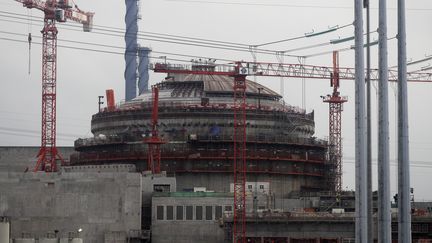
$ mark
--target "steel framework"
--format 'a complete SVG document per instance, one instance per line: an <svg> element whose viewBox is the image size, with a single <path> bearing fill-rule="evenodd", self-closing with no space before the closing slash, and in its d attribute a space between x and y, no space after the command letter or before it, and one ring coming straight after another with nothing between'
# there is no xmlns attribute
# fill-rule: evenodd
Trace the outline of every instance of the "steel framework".
<svg viewBox="0 0 432 243"><path fill-rule="evenodd" d="M260 62L256 63L248 62L237 62L236 65L217 65L214 70L210 70L192 69L192 65L159 63L151 64L149 68L156 72L186 74L211 75L223 75L232 76L238 68L246 68L249 76L287 77L297 78L321 79L326 80L331 79L335 69L332 67L297 64L264 63ZM432 82L432 73L415 71L407 73L408 78L408 82ZM338 67L339 80L355 80L355 68L344 68ZM397 70L389 70L389 81L394 82L398 81ZM378 69L371 69L371 80L378 81Z"/></svg>
<svg viewBox="0 0 432 243"><path fill-rule="evenodd" d="M149 170L154 174L159 174L161 171L160 167L161 155L161 145L165 143L159 136L157 125L158 127L158 113L159 93L159 89L155 84L152 88L152 100L153 104L152 111L152 129L150 138L146 139L145 141L148 145L148 163L147 165Z"/></svg>
<svg viewBox="0 0 432 243"><path fill-rule="evenodd" d="M340 92L338 91L339 85L339 57L338 52L334 51L333 54L333 71L331 79L331 86L333 87L333 91L332 95L323 96L323 102L329 103L329 149L330 161L333 161L335 164L335 176L334 187L336 192L342 192L342 145L341 122L341 117L343 109L343 103L348 101L347 97L340 96Z"/></svg>
<svg viewBox="0 0 432 243"><path fill-rule="evenodd" d="M25 7L38 9L44 12L44 26L41 32L43 37L42 52L42 117L41 146L37 156L38 158L34 171L40 171L53 172L57 171L57 159L64 162L56 147L56 94L57 72L57 37L58 31L56 27L56 22L66 22L66 18L83 24L84 31L90 31L92 25L93 13L86 12L82 11L75 6L75 9L70 5L68 0L60 0L62 1L53 0L44 2L39 0L14 0L21 3Z"/></svg>
<svg viewBox="0 0 432 243"><path fill-rule="evenodd" d="M236 243L246 243L246 224L245 220L246 210L246 193L245 189L246 181L246 93L246 75L242 74L242 70L239 70L234 76L234 105L233 109L234 113L234 134L233 138L234 148L234 180L233 184L234 190L234 197L233 242Z"/></svg>

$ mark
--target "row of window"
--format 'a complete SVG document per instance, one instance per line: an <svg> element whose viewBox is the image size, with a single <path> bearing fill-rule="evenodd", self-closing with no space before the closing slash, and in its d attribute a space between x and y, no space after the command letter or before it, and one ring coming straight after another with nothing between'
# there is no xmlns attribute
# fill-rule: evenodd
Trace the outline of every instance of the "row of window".
<svg viewBox="0 0 432 243"><path fill-rule="evenodd" d="M184 206L180 205L176 206L172 206L168 205L169 206L156 206L156 219L159 220L216 220L221 218L223 212L222 210L223 206ZM232 206L224 206L224 211L232 211Z"/></svg>

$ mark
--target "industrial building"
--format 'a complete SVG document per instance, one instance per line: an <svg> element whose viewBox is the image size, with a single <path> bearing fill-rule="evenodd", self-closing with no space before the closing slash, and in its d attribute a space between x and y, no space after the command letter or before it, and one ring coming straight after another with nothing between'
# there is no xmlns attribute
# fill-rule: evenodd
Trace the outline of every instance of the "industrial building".
<svg viewBox="0 0 432 243"><path fill-rule="evenodd" d="M169 79L159 83L159 134L166 143L161 146L161 170L170 175L175 175L177 183L177 191L192 190L195 186L205 187L210 191L229 192L232 181L233 132L234 126L232 105L233 101L232 78L224 76L178 75L170 75ZM314 136L314 126L313 113L307 113L299 108L284 104L278 94L259 84L249 80L246 92L247 105L247 181L270 183L272 193L285 197L293 192L306 191L328 191L334 189L335 172L333 174L334 164L327 159L327 142ZM94 138L78 139L75 143L76 153L71 156L70 165L92 165L112 163L121 163L134 164L140 172L148 170L147 159L147 144L142 142L151 132L152 97L150 92L145 92L133 100L114 107L107 107L92 117L91 128Z"/></svg>
<svg viewBox="0 0 432 243"><path fill-rule="evenodd" d="M76 138L73 147L56 147L56 107L57 35L56 22L64 22L68 19L82 24L85 32L92 31L94 13L83 11L67 0L51 1L15 0L28 9L35 8L44 12L42 59L42 132L41 147L0 147L0 243L133 243L144 242L161 243L228 242L275 243L352 243L359 239L355 226L360 214L364 215L366 206L358 207L355 200L358 195L364 196L366 190L342 191L342 169L341 120L342 104L348 100L338 92L340 78L364 80L351 68L339 68L338 52L333 52L333 68L299 65L262 63L235 63L228 72L220 72L212 59L201 61L193 60L189 69L165 63L149 64L151 49L138 44L139 0L126 0L125 67L125 101L115 104L114 90L107 90L106 103L91 119L91 138ZM321 97L330 105L329 140L315 137L315 121L314 113L286 104L281 95L262 85L246 78L250 74L261 76L331 79L333 94ZM389 225L390 236L396 243L398 236L397 216L409 214L400 212L396 208L411 208L411 229L402 232L410 232L413 243L432 242L432 203L408 201L403 196L392 203ZM168 73L166 78L149 89L148 68ZM369 227L378 229L378 212L378 192L372 195L372 221ZM432 78L419 72L410 77L421 81ZM372 239L378 239L378 230L373 230ZM309 37L321 34L312 32L304 36ZM361 52L363 43L355 47ZM32 37L29 33L29 50Z"/></svg>

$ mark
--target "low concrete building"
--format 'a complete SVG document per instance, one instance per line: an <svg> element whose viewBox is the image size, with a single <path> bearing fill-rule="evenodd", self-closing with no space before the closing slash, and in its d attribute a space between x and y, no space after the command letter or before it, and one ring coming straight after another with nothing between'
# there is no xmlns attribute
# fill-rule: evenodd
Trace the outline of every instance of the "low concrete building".
<svg viewBox="0 0 432 243"><path fill-rule="evenodd" d="M177 192L175 193L155 193L152 199L152 243L164 243L175 242L179 243L200 242L214 243L219 242L224 242L224 228L221 220L225 211L232 211L233 193L195 192Z"/></svg>

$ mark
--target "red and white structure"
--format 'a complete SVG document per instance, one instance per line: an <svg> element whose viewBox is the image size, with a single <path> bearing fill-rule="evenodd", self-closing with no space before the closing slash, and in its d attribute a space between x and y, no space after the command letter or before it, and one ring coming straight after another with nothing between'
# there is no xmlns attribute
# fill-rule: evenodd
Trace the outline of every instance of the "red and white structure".
<svg viewBox="0 0 432 243"><path fill-rule="evenodd" d="M81 11L77 6L72 6L69 0L52 0L48 1L32 0L14 0L21 3L25 8L35 8L44 12L44 26L42 30L42 111L42 121L41 146L37 156L38 158L34 171L40 171L53 172L57 171L56 159L60 159L63 163L63 159L58 152L56 145L56 98L57 68L57 38L58 30L56 27L56 22L64 22L71 20L83 24L83 30L87 32L91 31L94 13Z"/></svg>
<svg viewBox="0 0 432 243"><path fill-rule="evenodd" d="M233 184L234 188L234 197L233 242L238 243L246 243L246 187L246 168L247 170L246 161L246 70L244 69L240 69L233 75L234 79L234 102L233 106L234 114L234 134L233 138L234 142L234 180Z"/></svg>
<svg viewBox="0 0 432 243"><path fill-rule="evenodd" d="M145 139L145 141L148 145L148 163L147 165L149 170L154 174L159 174L161 171L160 167L161 157L161 145L166 142L159 137L158 128L158 112L159 106L158 108L159 98L159 89L155 84L152 88L152 112L151 123L152 129L150 138Z"/></svg>

